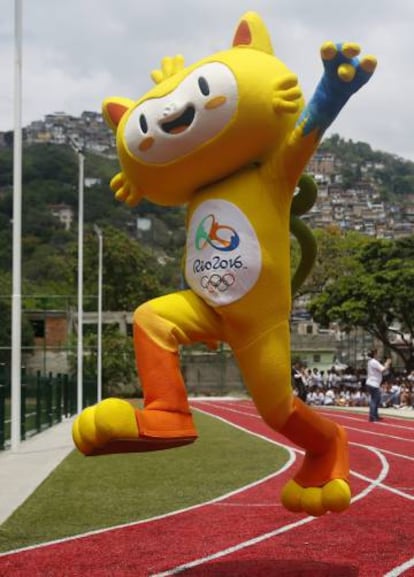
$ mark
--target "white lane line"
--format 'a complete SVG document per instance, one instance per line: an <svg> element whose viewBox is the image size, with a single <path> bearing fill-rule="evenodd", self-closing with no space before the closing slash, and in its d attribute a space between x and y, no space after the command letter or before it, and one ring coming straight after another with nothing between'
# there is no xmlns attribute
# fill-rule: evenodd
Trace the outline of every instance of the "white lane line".
<svg viewBox="0 0 414 577"><path fill-rule="evenodd" d="M245 402L241 403L234 400L227 404L238 408L239 409L233 408L233 409L226 405L220 404L219 399L214 400L210 402L207 398L199 402L227 411L238 412L245 415L256 418L261 418L254 406L253 402L249 400L249 405ZM338 409L337 410L333 409L327 410L322 406L312 406L312 408L325 417L331 418L334 416L339 416L345 419L362 423L367 421L367 414L363 413L347 413L346 411ZM391 427L410 431L414 431L414 420L408 419L403 417L386 415L386 421L373 424L374 427L382 427L388 425L393 426ZM245 410L240 411L240 407Z"/></svg>
<svg viewBox="0 0 414 577"><path fill-rule="evenodd" d="M407 430L413 432L414 428L414 421L410 419L399 418L396 414L395 416L386 414L385 416L385 420L370 426L384 426L389 425L395 428ZM324 407L318 407L316 406L312 408L318 409L318 413L323 415L327 417L332 417L332 415L340 416L347 420L351 420L359 422L368 422L368 414L362 413L348 413L344 411L336 410L338 411L328 411L324 410Z"/></svg>
<svg viewBox="0 0 414 577"><path fill-rule="evenodd" d="M181 573L190 569L209 562L216 559L229 555L247 547L252 546L273 537L284 533L315 520L313 517L307 517L299 521L282 527L276 530L259 536L255 538L238 544L232 547L227 548L205 557L196 559L188 563L176 567L160 573L153 574L149 577L167 577Z"/></svg>
<svg viewBox="0 0 414 577"><path fill-rule="evenodd" d="M276 445L281 446L287 450L289 454L289 459L283 467L275 473L251 484L228 493L213 500L176 511L142 520L119 525L109 528L101 529L40 544L0 553L0 557L19 553L25 551L43 548L52 545L58 544L118 530L172 517L186 512L212 504L216 504L232 496L245 491L251 488L267 481L281 474L293 464L295 460L295 453L303 453L303 451L297 450L287 446L235 424L225 418L219 417L209 412L196 408L201 412L214 417L238 429ZM385 474L380 473L376 481L362 476L357 473L351 472L355 475L360 477L370 483L368 487L358 495L353 498L351 502L356 501L365 496L375 488L381 484L380 479L385 478L388 471L388 467ZM314 520L314 517L308 517L295 523L276 530L269 534L263 536L259 536L257 542L267 539ZM237 413L244 414L242 411L227 408L225 409ZM236 546L236 550L249 546L248 542L242 546ZM376 449L368 447L378 454L382 462L383 460L380 454ZM262 418L256 414L250 415L255 418ZM173 575L177 573L168 572L164 575ZM161 573L152 577L160 577L165 574ZM196 564L200 564L208 561L201 561ZM191 567L186 564L185 568ZM209 406L215 405L212 402ZM220 410L224 407L219 406ZM181 572L186 569L180 569Z"/></svg>
<svg viewBox="0 0 414 577"><path fill-rule="evenodd" d="M414 501L414 496L404 491L390 486L382 482L382 480L377 479L375 480L363 474L352 471L352 474L358 478L366 482L371 486L375 485L376 487L390 492L406 499ZM378 448L367 445L356 443L351 443L352 445L361 447L361 448L369 450L377 454L380 458L384 466L385 461L389 472L389 466L388 462L383 455L383 450Z"/></svg>
<svg viewBox="0 0 414 577"><path fill-rule="evenodd" d="M160 573L153 574L149 577L168 577L181 573L190 569L204 564L209 562L232 554L243 549L256 545L262 542L287 532L318 519L314 517L307 517L298 521L278 528L273 531L265 533L248 540L239 543L235 545L209 555L195 559L187 563L169 569ZM388 473L389 469L387 461L378 450L372 447L366 447L376 454L382 464L382 468L377 478L367 487L352 499L352 503L357 501L365 497L381 483Z"/></svg>
<svg viewBox="0 0 414 577"><path fill-rule="evenodd" d="M406 571L413 567L414 567L414 557L402 564L396 567L390 571L383 575L383 577L397 577L404 574Z"/></svg>
<svg viewBox="0 0 414 577"><path fill-rule="evenodd" d="M356 431L356 432L374 436L377 437L382 437L388 439L392 439L404 442L414 443L414 438L412 439L395 435L388 434L388 433L370 429L365 429L353 427L346 425L346 429L352 431Z"/></svg>
<svg viewBox="0 0 414 577"><path fill-rule="evenodd" d="M409 456L404 454L398 453L381 448L381 450L382 452L400 459L405 459L410 461L414 461L414 457Z"/></svg>
<svg viewBox="0 0 414 577"><path fill-rule="evenodd" d="M368 445L354 442L349 442L350 445L374 451L378 454L386 453L396 457L399 457L414 461L414 457L410 457L405 455L401 455L396 453ZM407 499L414 500L414 497L410 494L398 489L381 483L377 486L383 489ZM376 483L372 479L351 469L350 474L370 484ZM297 447L291 447L297 454L304 454L304 451L296 448ZM226 406L226 410L230 410L232 412L243 414L245 414L235 409L229 409ZM221 417L215 417L227 423L231 424L231 422ZM254 414L249 416L261 419L260 415ZM285 448L289 447L281 443L276 443ZM267 439L260 434L260 438ZM208 414L214 416L214 413L207 413ZM197 409L201 412L207 412ZM233 424L236 428L238 426ZM347 427L348 430L351 427ZM360 429L354 429L358 431Z"/></svg>
<svg viewBox="0 0 414 577"><path fill-rule="evenodd" d="M213 499L205 502L150 518L95 530L39 544L33 545L4 552L0 552L0 558L4 556L17 554L26 551L43 548L49 546L86 538L92 536L130 527L134 527L142 524L160 520L186 513L199 508L218 503L246 491L270 480L282 474L293 465L296 459L296 451L289 447L276 442L262 435L254 433L240 426L234 424L219 417L214 417L227 423L242 431L278 446L282 446L288 453L288 458L285 464L277 471L263 478ZM211 416L215 416L204 411L199 411Z"/></svg>
<svg viewBox="0 0 414 577"><path fill-rule="evenodd" d="M349 430L386 438L405 442L414 443L414 438L410 438L402 437L395 435L391 435L380 431L382 430L377 430L357 428L346 425L347 430ZM261 416L255 412L249 411L245 411L238 409L226 407L215 403L208 403L208 406L234 413L239 414L243 416L247 416L252 418L262 420ZM400 427L411 431L414 429L411 427ZM381 428L382 424L380 423L375 423L373 426L375 427L380 426ZM329 416L331 419L334 413L330 413ZM343 413L335 413L339 414L343 417ZM207 414L213 414L212 412Z"/></svg>

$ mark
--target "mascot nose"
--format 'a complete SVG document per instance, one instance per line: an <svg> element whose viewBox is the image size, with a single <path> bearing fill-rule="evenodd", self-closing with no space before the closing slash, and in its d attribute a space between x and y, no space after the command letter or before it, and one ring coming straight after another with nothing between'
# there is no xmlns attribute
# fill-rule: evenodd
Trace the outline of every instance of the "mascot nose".
<svg viewBox="0 0 414 577"><path fill-rule="evenodd" d="M163 110L162 115L165 118L170 116L176 113L177 109L177 105L175 103L171 102L172 103L167 104Z"/></svg>

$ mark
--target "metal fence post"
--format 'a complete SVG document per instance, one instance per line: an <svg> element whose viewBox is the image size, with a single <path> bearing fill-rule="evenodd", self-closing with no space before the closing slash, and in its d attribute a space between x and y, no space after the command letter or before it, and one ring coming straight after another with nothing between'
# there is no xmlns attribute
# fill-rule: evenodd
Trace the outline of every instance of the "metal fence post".
<svg viewBox="0 0 414 577"><path fill-rule="evenodd" d="M37 432L41 432L41 413L42 409L41 402L42 393L41 382L41 372L37 370L36 377L36 415L35 419L36 427Z"/></svg>
<svg viewBox="0 0 414 577"><path fill-rule="evenodd" d="M84 381L82 377L82 402L81 400L82 406L81 404L82 408L83 408L88 406L87 401L87 397L88 393L87 388L87 382ZM79 407L79 402L78 405Z"/></svg>
<svg viewBox="0 0 414 577"><path fill-rule="evenodd" d="M63 409L63 413L66 418L70 415L69 404L69 388L68 375L64 373L62 383Z"/></svg>
<svg viewBox="0 0 414 577"><path fill-rule="evenodd" d="M73 374L69 380L69 386L70 396L69 407L70 415L72 415L76 414L77 410L77 382Z"/></svg>
<svg viewBox="0 0 414 577"><path fill-rule="evenodd" d="M0 385L0 450L4 450L5 434L5 387L4 385Z"/></svg>
<svg viewBox="0 0 414 577"><path fill-rule="evenodd" d="M53 395L52 382L53 384L52 377L52 373L49 373L48 377L46 381L46 396L47 418L47 423L50 428L53 424Z"/></svg>
<svg viewBox="0 0 414 577"><path fill-rule="evenodd" d="M26 384L22 382L21 387L21 436L21 440L25 440L26 436Z"/></svg>
<svg viewBox="0 0 414 577"><path fill-rule="evenodd" d="M62 375L58 372L56 379L56 397L55 395L56 403L55 412L58 423L62 421Z"/></svg>

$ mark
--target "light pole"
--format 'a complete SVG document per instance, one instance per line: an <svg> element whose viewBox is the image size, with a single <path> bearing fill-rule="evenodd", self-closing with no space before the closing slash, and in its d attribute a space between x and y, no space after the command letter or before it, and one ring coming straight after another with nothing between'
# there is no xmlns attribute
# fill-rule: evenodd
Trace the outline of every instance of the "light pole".
<svg viewBox="0 0 414 577"><path fill-rule="evenodd" d="M71 147L76 153L78 157L78 312L77 317L78 321L77 334L77 413L81 413L83 406L83 239L84 235L83 231L84 217L84 155L82 147L75 141L69 137L69 143Z"/></svg>
<svg viewBox="0 0 414 577"><path fill-rule="evenodd" d="M11 448L15 452L20 447L21 423L21 324L22 320L21 299L21 231L22 209L22 121L21 117L22 101L22 0L15 0L15 34L14 99L13 167L13 246L12 313L11 331L12 335L11 368Z"/></svg>
<svg viewBox="0 0 414 577"><path fill-rule="evenodd" d="M97 402L102 401L102 291L103 269L103 234L101 229L96 225L94 225L94 230L98 238L98 313L97 336Z"/></svg>

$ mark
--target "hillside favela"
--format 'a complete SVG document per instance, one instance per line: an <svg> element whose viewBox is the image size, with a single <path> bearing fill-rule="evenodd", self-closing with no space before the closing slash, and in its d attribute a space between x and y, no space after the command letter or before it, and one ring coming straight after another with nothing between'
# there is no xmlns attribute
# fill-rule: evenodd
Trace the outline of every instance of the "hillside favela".
<svg viewBox="0 0 414 577"><path fill-rule="evenodd" d="M393 238L414 233L414 164L390 154L372 151L369 145L364 143L352 143L348 145L335 135L324 144L308 165L308 171L315 179L318 185L318 201L306 218L313 227L325 227L334 224L344 230L357 230L367 235L382 238ZM115 155L115 137L106 125L100 112L84 111L79 118L60 112L47 115L43 120L34 121L24 129L24 140L27 145L44 144L66 145L71 141L78 143L84 150L114 159ZM0 147L6 147L8 133L0 132ZM343 152L348 148L345 158Z"/></svg>
<svg viewBox="0 0 414 577"><path fill-rule="evenodd" d="M105 393L136 394L139 389L134 364L131 339L133 310L141 303L160 294L183 288L181 264L185 239L185 208L162 208L145 201L132 209L114 200L108 182L118 170L114 136L98 112L84 111L78 118L58 111L23 128L23 319L24 369L27 380L59 374L76 384L76 375L79 304L77 298L79 201L78 194L78 156L80 150L85 159L83 307L84 365L85 383L91 382L91 402L95 400L98 320L103 318L103 364ZM414 163L388 152L374 151L368 143L348 141L335 134L325 138L306 169L317 183L318 195L314 206L301 218L317 237L319 250L313 273L294 297L291 318L292 360L296 359L312 374L327 376L335 370L348 383L356 383L358 372L364 369L369 348L375 345L394 354L395 367L410 373L414 345L401 318L389 319L384 329L356 316L349 318L322 308L318 296L341 277L352 274L354 254L362 254L367 241L385 242L381 250L395 250L400 259L414 234ZM185 378L189 391L200 394L232 393L243 390L240 374L229 350L220 344L218 355L200 346L182 352ZM12 178L13 132L0 132L0 307L5 319L10 317L13 185ZM3 328L0 332L0 368L6 381L10 357L10 332ZM103 301L101 315L98 310L98 267L103 275ZM98 234L103 236L103 262L98 262ZM293 240L292 264L298 259Z"/></svg>

